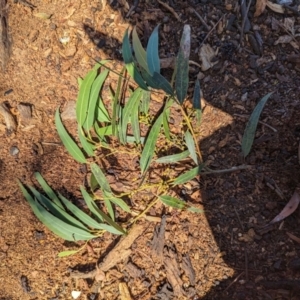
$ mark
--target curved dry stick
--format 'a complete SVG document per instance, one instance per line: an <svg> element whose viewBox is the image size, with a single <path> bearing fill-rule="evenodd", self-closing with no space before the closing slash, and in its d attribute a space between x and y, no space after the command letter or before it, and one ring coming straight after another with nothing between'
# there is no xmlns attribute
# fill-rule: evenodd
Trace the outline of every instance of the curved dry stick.
<svg viewBox="0 0 300 300"><path fill-rule="evenodd" d="M131 254L131 247L134 242L144 231L146 227L142 224L136 224L129 232L127 236L122 237L118 243L108 255L104 258L103 262L99 263L94 270L87 273L76 271L71 272L70 276L73 278L94 278L99 271L105 272L114 267L115 265L124 260Z"/></svg>

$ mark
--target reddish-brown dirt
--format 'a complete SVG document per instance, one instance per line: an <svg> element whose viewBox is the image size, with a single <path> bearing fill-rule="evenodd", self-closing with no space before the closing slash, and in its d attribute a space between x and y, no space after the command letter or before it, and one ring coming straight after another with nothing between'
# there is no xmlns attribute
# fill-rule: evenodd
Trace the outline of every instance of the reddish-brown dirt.
<svg viewBox="0 0 300 300"><path fill-rule="evenodd" d="M239 1L165 1L177 15L157 1L139 1L138 6L127 19L126 14L135 1L68 1L32 0L33 9L20 0L15 2L9 1L6 7L8 16L7 23L11 41L11 56L0 78L0 102L8 104L18 123L16 133L8 134L4 119L0 118L0 300L37 299L72 299L71 291L82 290L81 299L300 299L300 242L300 213L298 209L282 222L263 232L260 227L273 219L283 208L299 185L300 173L298 148L300 136L299 90L300 86L299 67L299 30L298 1L282 15L268 8L258 17L254 17L255 5L254 0L247 15L253 28L241 35L243 21ZM158 23L162 23L160 31L160 57L164 58L176 55L183 26L190 23L192 31L192 47L190 80L200 77L203 95L206 101L201 127L197 131L204 160L212 170L226 169L244 164L252 166L248 169L227 173L202 175L199 182L193 180L190 198L190 184L181 188L180 195L205 210L202 215L165 209L166 223L164 228L161 205L151 209L149 215L157 218L140 221L147 229L132 243L130 256L108 271L98 282L88 279L75 279L70 276L72 269L87 271L94 268L98 259L107 255L117 242L116 237L107 233L93 241L87 249L74 256L58 258L57 254L64 250L78 249L82 244L75 242L66 242L55 236L37 220L16 184L17 177L26 184L34 184L33 173L39 171L52 187L76 203L81 203L79 186L86 183L86 171L67 154L55 130L54 113L58 106L65 108L68 102L76 100L78 90L77 78L84 75L94 64L94 59L111 58L120 66L122 37L128 26L137 25L144 46L152 30ZM249 116L260 99L269 92L273 92L262 113L252 151L245 160L241 154L241 140ZM198 54L203 44L209 44L215 52L213 60L216 64L204 72L199 68L201 62ZM21 102L31 106L33 114L29 123L22 123L17 107ZM154 237L159 228L165 231L162 258L155 253ZM121 298L120 283L126 284L132 298ZM145 198L134 200L134 206L146 207ZM118 169L126 167L128 157L124 155ZM76 129L76 124L70 121L67 125L70 131ZM194 10L205 20L200 21ZM66 44L61 43L61 39L69 39ZM279 38L289 42L282 43Z"/></svg>

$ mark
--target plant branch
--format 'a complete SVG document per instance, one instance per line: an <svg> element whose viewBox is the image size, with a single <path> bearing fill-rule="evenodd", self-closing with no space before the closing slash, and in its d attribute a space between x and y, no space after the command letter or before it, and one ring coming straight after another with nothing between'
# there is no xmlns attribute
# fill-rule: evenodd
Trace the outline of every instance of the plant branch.
<svg viewBox="0 0 300 300"><path fill-rule="evenodd" d="M200 175L217 174L228 173L240 170L249 169L254 167L251 165L242 165L240 166L235 166L231 168L227 169L219 170L211 170L203 172L200 173Z"/></svg>

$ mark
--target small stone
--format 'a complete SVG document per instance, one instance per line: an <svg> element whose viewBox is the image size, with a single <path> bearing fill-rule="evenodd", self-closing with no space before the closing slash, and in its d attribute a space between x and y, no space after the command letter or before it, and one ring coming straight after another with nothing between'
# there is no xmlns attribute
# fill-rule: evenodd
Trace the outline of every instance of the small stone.
<svg viewBox="0 0 300 300"><path fill-rule="evenodd" d="M76 105L75 101L68 101L66 105L63 112L62 111L61 117L63 121L68 120L76 120L76 108L75 110Z"/></svg>
<svg viewBox="0 0 300 300"><path fill-rule="evenodd" d="M269 210L273 210L277 207L277 203L275 202L270 202L272 201L268 202L265 204L265 207Z"/></svg>
<svg viewBox="0 0 300 300"><path fill-rule="evenodd" d="M15 146L12 146L9 151L12 156L14 156L18 154L19 153L19 149Z"/></svg>

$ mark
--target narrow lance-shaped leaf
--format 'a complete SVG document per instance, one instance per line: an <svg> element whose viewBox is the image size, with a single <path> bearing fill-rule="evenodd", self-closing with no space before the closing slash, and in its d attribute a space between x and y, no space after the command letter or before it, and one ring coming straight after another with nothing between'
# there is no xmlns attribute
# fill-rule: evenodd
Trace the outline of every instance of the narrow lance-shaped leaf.
<svg viewBox="0 0 300 300"><path fill-rule="evenodd" d="M84 124L84 128L87 130L91 130L89 129L93 126L96 116L96 109L97 103L99 99L99 94L105 80L108 74L108 70L104 70L104 71L100 73L93 83L91 89L89 102L87 112L87 118L85 123Z"/></svg>
<svg viewBox="0 0 300 300"><path fill-rule="evenodd" d="M126 141L126 138L127 126L130 120L131 115L135 113L134 109L137 110L137 105L138 105L142 95L142 89L138 88L133 92L133 93L126 104L123 110L122 111L122 125L121 132L123 137L122 138L123 141Z"/></svg>
<svg viewBox="0 0 300 300"><path fill-rule="evenodd" d="M125 202L125 201L119 198L115 197L112 193L108 193L104 191L105 197L110 201L121 208L122 209L127 212L130 212L130 208L129 207Z"/></svg>
<svg viewBox="0 0 300 300"><path fill-rule="evenodd" d="M103 100L99 95L99 97L96 109L96 117L97 121L102 122L111 122L111 119L107 110L103 102Z"/></svg>
<svg viewBox="0 0 300 300"><path fill-rule="evenodd" d="M93 163L91 165L91 170L96 179L99 184L101 188L102 189L108 192L111 192L111 189L107 180L104 174L101 169L97 164Z"/></svg>
<svg viewBox="0 0 300 300"><path fill-rule="evenodd" d="M162 195L158 197L165 205L173 207L179 209L183 209L187 206L186 203L179 199L174 197L172 197L168 195Z"/></svg>
<svg viewBox="0 0 300 300"><path fill-rule="evenodd" d="M183 159L187 158L190 154L189 150L187 150L185 151L180 153L167 156L162 157L156 160L157 163L164 163L168 164L171 163L175 163Z"/></svg>
<svg viewBox="0 0 300 300"><path fill-rule="evenodd" d="M122 81L123 73L125 72L125 68L124 67L121 71L120 76L118 80L116 92L115 91L114 95L112 90L110 90L113 103L112 104L112 122L111 120L112 126L112 134L116 136L118 135L117 128L117 123L119 115L119 109L120 107L119 102L119 98L121 91Z"/></svg>
<svg viewBox="0 0 300 300"><path fill-rule="evenodd" d="M173 186L186 183L194 178L198 175L199 175L204 165L200 165L202 166L198 166L190 170L185 173L184 173L178 177L173 181Z"/></svg>
<svg viewBox="0 0 300 300"><path fill-rule="evenodd" d="M141 43L136 30L136 28L135 26L132 32L132 40L134 52L136 59L139 65L143 68L148 72L149 72L148 66L147 63L147 56L146 52Z"/></svg>
<svg viewBox="0 0 300 300"><path fill-rule="evenodd" d="M140 143L141 138L140 133L139 113L140 100L139 98L139 100L135 102L131 115L130 120L131 118L131 126L136 143Z"/></svg>
<svg viewBox="0 0 300 300"><path fill-rule="evenodd" d="M185 133L185 141L191 157L195 163L196 164L198 164L198 161L196 152L195 143L193 138L189 130L188 129Z"/></svg>
<svg viewBox="0 0 300 300"><path fill-rule="evenodd" d="M201 103L201 92L200 83L199 79L196 79L194 90L193 97L193 108L197 110L202 110Z"/></svg>
<svg viewBox="0 0 300 300"><path fill-rule="evenodd" d="M114 211L112 205L112 203L110 201L107 197L104 197L104 203L109 214L111 219L114 221L115 221Z"/></svg>
<svg viewBox="0 0 300 300"><path fill-rule="evenodd" d="M110 225L102 224L103 228L104 227L103 229L108 231L114 234L124 234L126 233L123 228L113 221L104 213L99 209L93 200L83 187L81 185L80 189L84 199L85 200L88 207L95 216L101 220L107 221L106 222Z"/></svg>
<svg viewBox="0 0 300 300"><path fill-rule="evenodd" d="M150 75L154 75L154 72L159 73L160 73L160 63L158 46L159 38L159 34L158 32L159 26L160 25L156 26L151 35L148 42L147 47L147 63L150 74Z"/></svg>
<svg viewBox="0 0 300 300"><path fill-rule="evenodd" d="M142 93L142 97L140 105L140 111L145 114L148 114L150 103L150 95L151 95L149 91L143 91Z"/></svg>
<svg viewBox="0 0 300 300"><path fill-rule="evenodd" d="M163 114L160 114L160 115L155 122L152 127L146 141L141 157L140 162L141 172L144 173L148 168L151 162L151 160L154 154L156 142L157 141L160 130L161 127Z"/></svg>
<svg viewBox="0 0 300 300"><path fill-rule="evenodd" d="M190 34L191 30L189 25L184 25L183 33L181 39L179 51L176 63L177 65L177 69L175 85L176 92L177 98L181 104L184 100L187 94L188 87L189 81L189 66L190 46L191 42L190 41Z"/></svg>
<svg viewBox="0 0 300 300"><path fill-rule="evenodd" d="M141 88L145 90L149 90L143 79L134 61L130 44L128 36L128 28L125 33L123 38L122 49L122 53L125 64L127 70L130 75Z"/></svg>
<svg viewBox="0 0 300 300"><path fill-rule="evenodd" d="M171 85L170 84L163 76L156 72L154 72L152 77L155 82L157 85L157 89L161 89L167 93L169 95L173 95L173 90Z"/></svg>
<svg viewBox="0 0 300 300"><path fill-rule="evenodd" d="M32 198L32 197L27 191L22 184L18 181L20 187L24 196L30 205L34 213L39 220L50 230L58 236L66 240L71 241L88 240L96 237L88 232L81 229L77 228L62 221L48 212L45 208Z"/></svg>
<svg viewBox="0 0 300 300"><path fill-rule="evenodd" d="M94 155L94 145L89 142L84 134L83 130L82 128L78 126L78 134L80 142L83 148L87 155L92 156Z"/></svg>
<svg viewBox="0 0 300 300"><path fill-rule="evenodd" d="M84 122L86 121L89 103L89 99L92 85L97 75L97 71L93 68L86 76L81 84L80 88L76 105L76 115L77 121L80 126L83 126Z"/></svg>
<svg viewBox="0 0 300 300"><path fill-rule="evenodd" d="M62 221L75 227L80 228L84 230L89 230L83 224L68 213L64 210L63 210L59 207L53 202L51 201L46 197L40 193L35 189L33 187L29 186L29 190L30 189L32 193L39 202L41 204L45 207L56 217Z"/></svg>
<svg viewBox="0 0 300 300"><path fill-rule="evenodd" d="M201 98L201 92L200 83L199 79L196 79L196 81L193 96L193 107L196 111L196 116L197 124L200 125L202 115Z"/></svg>
<svg viewBox="0 0 300 300"><path fill-rule="evenodd" d="M170 107L171 107L173 103L173 99L171 98L170 98L165 105L163 113L163 123L164 133L167 139L170 140L171 140L169 125L169 123Z"/></svg>
<svg viewBox="0 0 300 300"><path fill-rule="evenodd" d="M36 179L43 189L49 198L58 206L62 209L64 210L64 208L58 197L56 195L52 189L47 183L40 173L39 172L35 172L34 175Z"/></svg>
<svg viewBox="0 0 300 300"><path fill-rule="evenodd" d="M69 211L75 216L82 222L91 228L94 229L104 230L102 224L96 221L80 209L70 201L60 194L59 195L59 196L61 200Z"/></svg>
<svg viewBox="0 0 300 300"><path fill-rule="evenodd" d="M56 128L62 142L72 157L77 161L81 163L86 163L86 160L81 150L70 136L63 125L61 121L59 113L59 109L57 109L55 116L55 120Z"/></svg>
<svg viewBox="0 0 300 300"><path fill-rule="evenodd" d="M256 130L260 115L263 109L265 104L269 98L272 94L273 93L269 93L263 97L259 102L252 113L246 127L242 140L242 152L245 158L250 152L254 139Z"/></svg>
<svg viewBox="0 0 300 300"><path fill-rule="evenodd" d="M300 197L297 191L295 191L290 200L285 206L281 212L268 224L271 224L282 221L284 219L289 216L296 210L299 205L300 201Z"/></svg>

